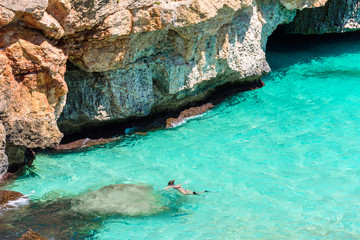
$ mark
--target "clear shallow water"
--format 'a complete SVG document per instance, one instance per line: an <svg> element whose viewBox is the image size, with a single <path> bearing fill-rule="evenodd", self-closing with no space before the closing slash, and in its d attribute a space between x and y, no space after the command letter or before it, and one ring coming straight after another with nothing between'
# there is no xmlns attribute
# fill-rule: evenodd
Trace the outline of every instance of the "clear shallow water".
<svg viewBox="0 0 360 240"><path fill-rule="evenodd" d="M269 60L274 71L264 78L266 86L255 91L237 94L203 115L177 128L152 132L145 136L130 136L127 140L95 148L82 152L62 154L41 154L37 156L34 171L18 180L7 188L27 194L33 192L32 199L43 201L65 196L70 197L89 190L116 183L145 183L159 189L166 198L174 201L174 208L163 214L140 217L127 217L113 216L103 219L90 239L360 239L360 233L360 41L351 40L308 46L304 49L281 52L269 52ZM160 190L174 177L178 183L188 181L186 188L197 191L207 190L216 191L200 196L180 196L176 192Z"/></svg>

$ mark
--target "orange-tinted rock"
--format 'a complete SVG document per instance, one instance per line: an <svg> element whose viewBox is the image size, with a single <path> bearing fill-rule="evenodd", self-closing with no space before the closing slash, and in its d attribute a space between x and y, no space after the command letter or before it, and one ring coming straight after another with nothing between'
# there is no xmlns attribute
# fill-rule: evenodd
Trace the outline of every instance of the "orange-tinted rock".
<svg viewBox="0 0 360 240"><path fill-rule="evenodd" d="M119 138L105 138L107 139L102 138L96 139L91 139L87 138L85 139L80 139L66 144L62 144L57 147L53 148L58 151L65 151L79 149L88 148L93 146L100 145L113 142L119 140Z"/></svg>
<svg viewBox="0 0 360 240"><path fill-rule="evenodd" d="M2 6L0 6L0 27L4 25L8 24L12 21L15 16L15 12L12 11Z"/></svg>
<svg viewBox="0 0 360 240"><path fill-rule="evenodd" d="M178 118L168 118L166 121L166 128L170 128L175 127L175 126L188 118L201 114L213 108L215 106L211 103L208 103L201 106L196 107L192 107L181 112Z"/></svg>
<svg viewBox="0 0 360 240"><path fill-rule="evenodd" d="M18 14L18 18L25 22L26 26L30 27L31 28L35 28L41 30L48 37L59 39L64 35L64 31L62 27L54 17L50 15L46 12L45 11L41 19L37 19L33 16L31 14L25 13Z"/></svg>
<svg viewBox="0 0 360 240"><path fill-rule="evenodd" d="M66 57L62 51L54 46L50 41L37 32L17 26L13 26L9 25L2 28L0 34L0 93L0 117L6 130L8 144L21 147L36 148L41 148L52 147L58 145L63 135L57 127L56 120L61 112L65 103L67 91L67 86L64 80L64 75L66 68ZM9 162L13 158L9 155Z"/></svg>
<svg viewBox="0 0 360 240"><path fill-rule="evenodd" d="M28 230L28 231L21 236L18 240L46 240L49 239L42 236L37 232L36 232L31 229Z"/></svg>
<svg viewBox="0 0 360 240"><path fill-rule="evenodd" d="M17 200L18 199L24 196L20 193L19 192L4 190L0 190L0 208L4 205L5 205L11 201Z"/></svg>

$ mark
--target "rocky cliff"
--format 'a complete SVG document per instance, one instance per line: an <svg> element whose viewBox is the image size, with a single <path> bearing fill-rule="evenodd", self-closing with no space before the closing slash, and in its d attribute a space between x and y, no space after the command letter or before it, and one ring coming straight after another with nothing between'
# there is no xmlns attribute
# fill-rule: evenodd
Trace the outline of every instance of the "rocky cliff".
<svg viewBox="0 0 360 240"><path fill-rule="evenodd" d="M287 26L286 30L293 33L311 34L334 33L346 32L358 30L360 27L360 2L357 0L329 0L324 7L318 8L309 9L305 9L299 12L292 22Z"/></svg>
<svg viewBox="0 0 360 240"><path fill-rule="evenodd" d="M267 38L279 24L291 22L297 13L305 8L319 7L324 6L327 0L158 0L0 0L0 97L0 119L5 127L7 151L11 163L22 156L26 148L43 148L56 146L62 138L58 125L67 133L78 131L83 124L145 116L151 113L172 109L185 105L192 101L204 99L215 87L228 83L239 83L257 80L264 74L270 71L265 56Z"/></svg>
<svg viewBox="0 0 360 240"><path fill-rule="evenodd" d="M201 99L217 86L227 82L244 81L251 81L270 71L264 52L267 38L278 24L291 21L295 14L296 10L287 10L278 0L259 4L255 1L176 1L158 4L154 1L141 1L136 4L122 6L120 19L117 12L109 16L85 38L82 34L69 36L61 46L68 54L73 66L69 67L65 77L70 89L66 106L59 122L63 130L68 132L75 128L71 125L114 119L125 119L131 117L145 116L152 112L178 107L192 101ZM124 21L113 26L115 18ZM118 25L123 32L119 32Z"/></svg>

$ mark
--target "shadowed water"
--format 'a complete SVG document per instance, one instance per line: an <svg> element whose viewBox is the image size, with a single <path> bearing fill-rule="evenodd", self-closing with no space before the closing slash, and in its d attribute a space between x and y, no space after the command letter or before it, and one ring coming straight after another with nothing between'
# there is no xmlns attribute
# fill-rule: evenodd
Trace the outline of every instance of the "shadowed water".
<svg viewBox="0 0 360 240"><path fill-rule="evenodd" d="M55 202L61 202L64 206L59 205L58 211L47 211L43 218L60 216L64 208L67 216L63 221L48 220L54 230L53 234L42 225L34 229L49 237L66 236L75 239L292 239L360 239L360 233L360 67L360 41L352 39L337 42L310 44L305 49L288 51L277 50L267 53L274 72L264 78L266 86L255 91L236 94L203 115L173 129L151 132L146 136L130 136L125 140L81 152L62 154L41 153L37 158L33 170L7 188L27 194L34 192L30 197L36 202L29 207L32 216L39 216ZM168 210L154 215L131 217L119 215L92 217L78 215L66 203L80 194L109 185L118 183L146 184L153 187L168 206ZM205 193L200 196L182 196L172 190L161 190L174 177L178 183L188 181L185 187L194 191L211 190L215 193ZM29 220L21 223L31 225Z"/></svg>

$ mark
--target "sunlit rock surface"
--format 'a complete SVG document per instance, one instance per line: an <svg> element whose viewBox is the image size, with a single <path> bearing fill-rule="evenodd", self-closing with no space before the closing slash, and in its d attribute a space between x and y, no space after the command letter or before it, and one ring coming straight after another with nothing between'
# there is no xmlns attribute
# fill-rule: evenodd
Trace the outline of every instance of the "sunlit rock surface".
<svg viewBox="0 0 360 240"><path fill-rule="evenodd" d="M299 12L292 23L286 28L289 32L307 34L337 33L344 32L354 31L360 29L360 2L357 0L329 0L325 6L320 8L309 9L305 9Z"/></svg>
<svg viewBox="0 0 360 240"><path fill-rule="evenodd" d="M74 200L71 209L82 214L94 216L98 215L100 216L117 214L129 216L134 216L155 214L169 209L161 204L161 195L155 192L151 187L132 184L118 184L116 185L110 185L91 192Z"/></svg>
<svg viewBox="0 0 360 240"><path fill-rule="evenodd" d="M175 109L192 101L204 99L216 86L231 82L245 82L257 80L270 70L265 57L265 49L267 38L279 24L291 21L296 14L296 10L288 10L280 1L168 1L134 1L127 3L123 1L118 6L121 12L112 13L85 38L83 34L71 34L59 42L69 56L71 63L65 77L69 87L68 101L58 123L64 133L69 133L81 123L145 116L158 111ZM291 9L304 6L303 5L289 1L293 3Z"/></svg>
<svg viewBox="0 0 360 240"><path fill-rule="evenodd" d="M56 120L61 112L66 100L67 86L64 80L64 75L66 68L66 57L62 51L54 46L53 43L37 32L28 29L13 25L9 25L1 28L0 35L0 93L0 117L6 130L7 140L7 145L30 148L43 148L56 146L60 141L63 135L59 130L57 126ZM9 155L9 161L12 162L12 156Z"/></svg>
<svg viewBox="0 0 360 240"><path fill-rule="evenodd" d="M217 86L230 82L244 82L255 81L270 70L265 57L265 50L267 38L279 24L291 22L297 13L304 15L308 8L316 8L325 5L326 0L266 0L262 1L248 0L182 0L138 0L47 0L25 1L15 0L13 1L0 1L0 62L0 90L5 93L0 98L0 114L7 133L8 144L29 148L57 146L62 136L55 124L66 102L67 86L64 80L66 58L69 59L66 81L70 90L65 108L58 123L62 130L67 133L81 130L80 126L85 123L98 123L111 120L120 120L143 116L166 110L172 110L204 98ZM340 29L353 29L357 27L358 3L354 1L346 1L333 0L322 9L328 9L331 14L340 8L339 13L333 19L341 19L345 22ZM305 19L310 23L319 16L315 13Z"/></svg>

